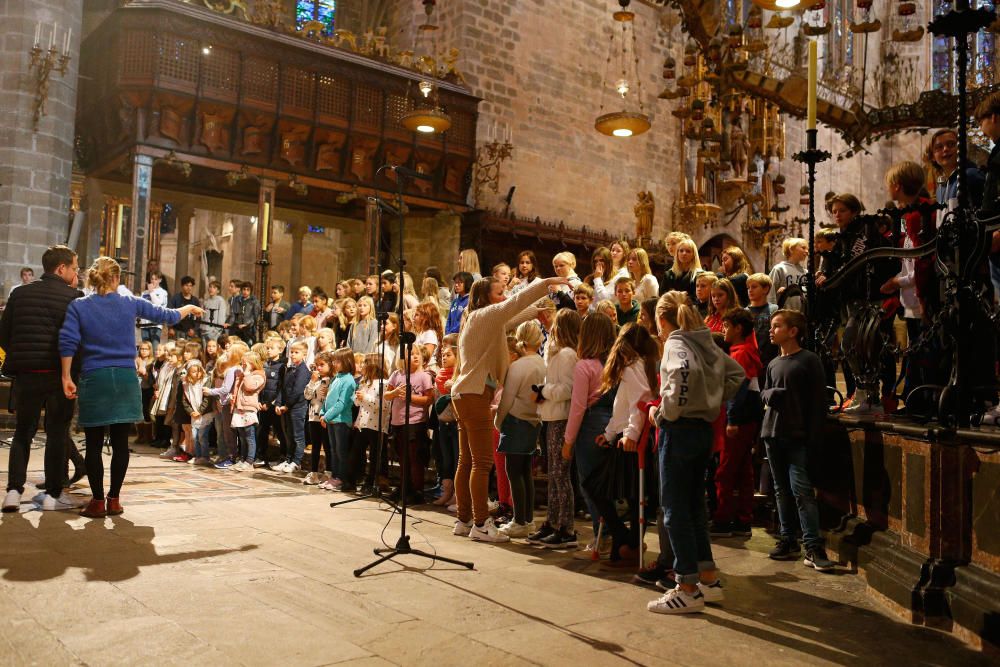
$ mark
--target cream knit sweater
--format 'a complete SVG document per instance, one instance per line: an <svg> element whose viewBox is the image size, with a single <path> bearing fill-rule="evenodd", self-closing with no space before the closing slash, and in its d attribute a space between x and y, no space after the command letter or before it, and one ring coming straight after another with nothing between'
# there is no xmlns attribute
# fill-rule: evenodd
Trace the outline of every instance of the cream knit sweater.
<svg viewBox="0 0 1000 667"><path fill-rule="evenodd" d="M489 376L498 384L504 383L510 362L506 341L506 333L521 323L538 317L538 309L530 305L547 294L549 286L544 280L539 280L502 302L468 312L459 337L459 349L460 367L456 369L456 379L452 388L452 396L484 394Z"/></svg>

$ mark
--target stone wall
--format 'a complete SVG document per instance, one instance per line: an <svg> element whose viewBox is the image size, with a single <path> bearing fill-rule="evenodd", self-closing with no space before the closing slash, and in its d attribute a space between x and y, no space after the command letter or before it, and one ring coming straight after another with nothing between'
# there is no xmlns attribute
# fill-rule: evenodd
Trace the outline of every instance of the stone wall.
<svg viewBox="0 0 1000 667"><path fill-rule="evenodd" d="M41 256L47 246L66 242L69 231L69 190L72 166L79 40L83 3L78 0L4 0L0 5L0 22L4 27L0 50L0 109L4 110L0 130L0 249L0 284L3 296L17 280L21 266L32 266L38 276L41 272ZM71 58L66 74L52 73L45 116L41 119L36 133L32 127L36 71L28 67L36 26L42 21L41 41L43 50L47 47L53 23L58 22L55 44L61 53L63 35L67 29L72 28Z"/></svg>

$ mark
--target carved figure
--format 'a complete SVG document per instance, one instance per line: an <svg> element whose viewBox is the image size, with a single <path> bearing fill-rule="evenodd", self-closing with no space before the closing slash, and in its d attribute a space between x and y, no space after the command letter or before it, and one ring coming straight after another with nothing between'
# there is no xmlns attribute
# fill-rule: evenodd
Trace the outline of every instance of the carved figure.
<svg viewBox="0 0 1000 667"><path fill-rule="evenodd" d="M244 129L243 136L243 142L242 155L255 155L259 154L263 151L262 142L262 132L260 127L253 125L249 125Z"/></svg>
<svg viewBox="0 0 1000 667"><path fill-rule="evenodd" d="M228 134L224 116L220 114L211 114L206 112L202 114L202 129L200 141L210 152L214 153L225 149L228 143Z"/></svg>
<svg viewBox="0 0 1000 667"><path fill-rule="evenodd" d="M397 64L401 67L409 69L413 67L413 58L414 52L409 50L405 50L398 53Z"/></svg>
<svg viewBox="0 0 1000 667"><path fill-rule="evenodd" d="M652 237L652 231L653 221L655 210L655 203L653 193L646 191L640 191L637 196L638 201L633 210L636 217L636 233L638 239L647 239Z"/></svg>
<svg viewBox="0 0 1000 667"><path fill-rule="evenodd" d="M442 77L447 80L464 85L465 81L463 76L457 69L456 64L460 54L459 49L452 47L443 58Z"/></svg>
<svg viewBox="0 0 1000 667"><path fill-rule="evenodd" d="M338 48L347 48L354 52L358 51L357 39L353 32L345 29L334 29L333 45Z"/></svg>
<svg viewBox="0 0 1000 667"><path fill-rule="evenodd" d="M741 178L745 175L750 147L750 143L741 125L741 115L737 112L733 117L730 128L729 137L729 158L736 178Z"/></svg>
<svg viewBox="0 0 1000 667"><path fill-rule="evenodd" d="M373 30L369 29L363 34L363 41L361 47L361 53L368 56L372 55L374 50L375 34Z"/></svg>
<svg viewBox="0 0 1000 667"><path fill-rule="evenodd" d="M434 57L426 55L421 57L418 62L417 69L425 74L433 77L436 73L436 61Z"/></svg>
<svg viewBox="0 0 1000 667"><path fill-rule="evenodd" d="M374 50L377 57L384 59L389 59L390 55L390 48L387 42L387 27L381 25L378 29L374 39Z"/></svg>

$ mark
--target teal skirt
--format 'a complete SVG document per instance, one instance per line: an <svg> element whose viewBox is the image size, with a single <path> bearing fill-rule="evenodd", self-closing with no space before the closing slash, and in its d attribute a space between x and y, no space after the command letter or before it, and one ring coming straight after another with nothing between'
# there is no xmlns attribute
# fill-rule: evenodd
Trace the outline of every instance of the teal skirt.
<svg viewBox="0 0 1000 667"><path fill-rule="evenodd" d="M78 422L81 427L92 427L123 423L133 423L143 420L139 378L133 368L102 368L85 373L80 379L78 385L78 405L79 411Z"/></svg>

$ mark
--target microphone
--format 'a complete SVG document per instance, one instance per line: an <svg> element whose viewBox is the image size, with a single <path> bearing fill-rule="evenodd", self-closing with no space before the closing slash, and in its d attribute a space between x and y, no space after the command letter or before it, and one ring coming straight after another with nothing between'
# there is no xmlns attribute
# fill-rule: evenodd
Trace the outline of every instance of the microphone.
<svg viewBox="0 0 1000 667"><path fill-rule="evenodd" d="M423 173L403 166L392 166L391 169L399 176L406 177L406 178L423 180L428 181L432 181L435 179L432 175Z"/></svg>

